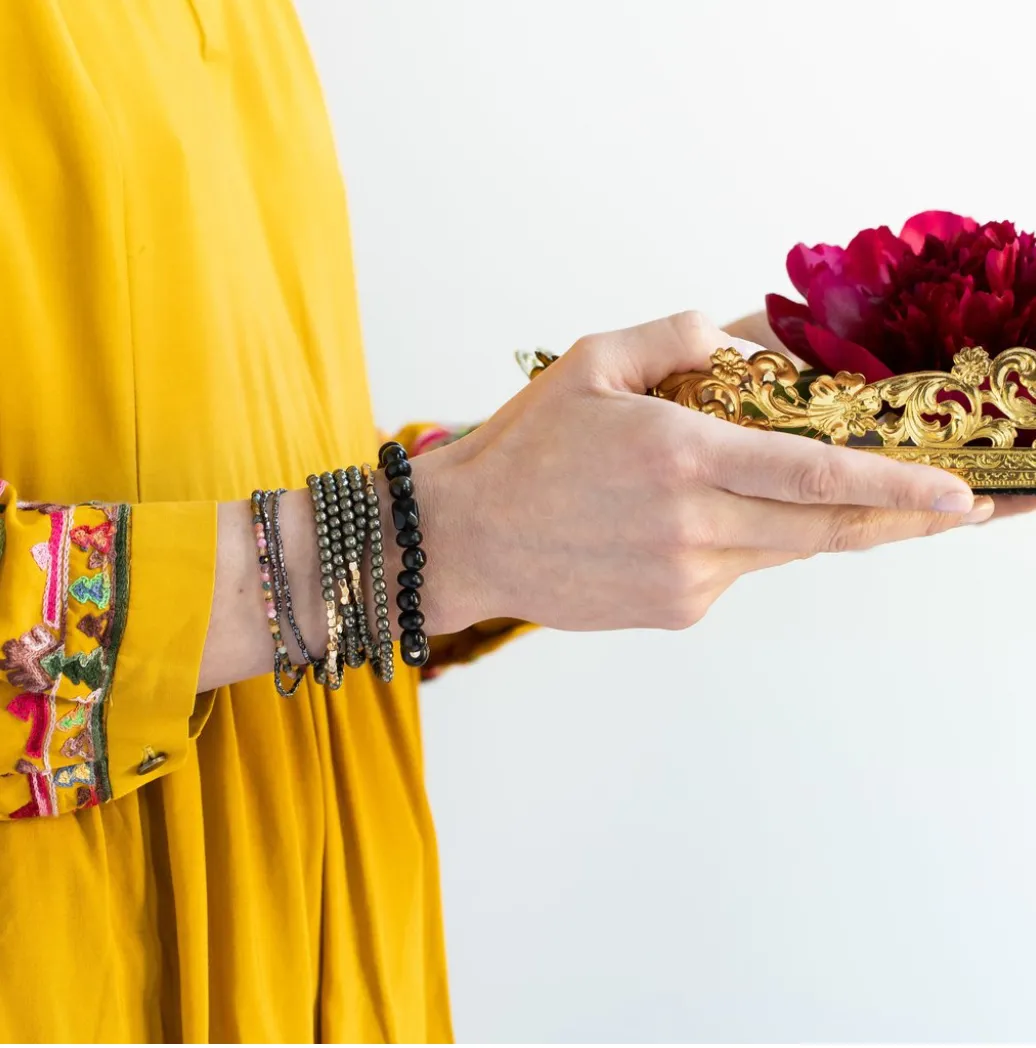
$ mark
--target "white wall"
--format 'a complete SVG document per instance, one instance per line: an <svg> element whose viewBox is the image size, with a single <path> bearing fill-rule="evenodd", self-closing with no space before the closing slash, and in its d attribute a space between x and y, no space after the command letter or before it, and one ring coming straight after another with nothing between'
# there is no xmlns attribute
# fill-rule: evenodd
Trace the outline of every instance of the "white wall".
<svg viewBox="0 0 1036 1048"><path fill-rule="evenodd" d="M1036 708L1031 621L1036 583L1035 518L872 553L792 567L745 580L687 635L538 636L431 686L424 697L429 783L440 831L457 1034L463 1040L1036 1040ZM562 350L577 336L696 306L723 320L758 306L767 290L787 290L783 256L796 239L842 242L856 230L936 206L1036 227L1036 142L1031 61L1036 9L1028 3L680 2L676 0L298 0L326 85L351 197L363 314L376 406L386 426L412 417L469 418L488 414L522 384L510 352L539 344Z"/></svg>

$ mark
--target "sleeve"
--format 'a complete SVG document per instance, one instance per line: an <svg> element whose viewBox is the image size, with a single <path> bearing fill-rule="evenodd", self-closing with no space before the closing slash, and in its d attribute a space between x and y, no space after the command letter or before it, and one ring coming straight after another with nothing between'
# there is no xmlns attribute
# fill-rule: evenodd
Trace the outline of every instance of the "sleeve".
<svg viewBox="0 0 1036 1048"><path fill-rule="evenodd" d="M533 624L510 619L495 619L476 624L458 633L437 636L430 639L431 657L422 670L422 680L434 679L450 666L474 661L515 638L536 628ZM415 423L404 428L394 438L406 448L411 458L461 439L478 427L474 426L448 428L437 424Z"/></svg>
<svg viewBox="0 0 1036 1048"><path fill-rule="evenodd" d="M0 820L60 815L106 802L182 765L192 738L212 699L195 694L207 630L215 576L216 503L60 505L18 502L14 488L0 481Z"/></svg>

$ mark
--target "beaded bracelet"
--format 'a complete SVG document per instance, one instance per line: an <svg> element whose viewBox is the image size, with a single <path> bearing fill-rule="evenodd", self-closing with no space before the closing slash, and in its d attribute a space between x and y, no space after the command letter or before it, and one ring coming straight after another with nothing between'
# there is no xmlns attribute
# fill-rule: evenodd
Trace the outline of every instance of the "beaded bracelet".
<svg viewBox="0 0 1036 1048"><path fill-rule="evenodd" d="M430 651L427 637L423 631L424 617L420 610L421 598L419 592L425 581L421 571L427 563L427 557L421 547L423 537L419 529L420 515L414 492L412 469L405 450L398 442L388 442L379 451L379 462L388 480L397 545L403 549L402 559L405 568L396 576L400 589L396 599L400 614L398 620L401 632L400 644L403 661L411 667L422 667L429 661Z"/></svg>
<svg viewBox="0 0 1036 1048"><path fill-rule="evenodd" d="M274 570L273 579L277 600L282 604L287 619L305 663L311 666L315 661L308 650L294 614L294 606L291 594L280 526L280 505L282 496L287 492L281 487L272 493L272 508L269 513L272 531L269 549Z"/></svg>
<svg viewBox="0 0 1036 1048"><path fill-rule="evenodd" d="M291 665L280 629L280 609L277 593L279 588L275 583L277 569L270 552L270 530L266 507L270 492L258 489L252 493L251 501L253 530L255 535L259 573L269 626L274 647L274 680L278 693L285 698L294 695L301 683L303 672ZM284 678L291 682L286 686Z"/></svg>
<svg viewBox="0 0 1036 1048"><path fill-rule="evenodd" d="M317 680L336 691L342 684L341 668L339 664L339 635L341 627L336 605L334 586L334 570L331 534L331 524L332 518L340 533L340 519L338 515L338 502L332 478L330 485L324 482L325 476L310 475L307 480L313 505L320 569L321 594L325 603L328 632L328 648L325 656L317 668Z"/></svg>
<svg viewBox="0 0 1036 1048"><path fill-rule="evenodd" d="M359 669L364 663L363 645L357 618L359 610L352 599L352 578L358 575L363 543L363 531L357 525L346 471L338 468L333 475L338 501L343 539L341 562L333 558L335 579L339 586L339 598L343 624L345 665L352 669ZM357 540L355 545L344 546L344 540L351 537Z"/></svg>
<svg viewBox="0 0 1036 1048"><path fill-rule="evenodd" d="M394 676L394 658L391 625L388 615L387 585L384 579L384 564L379 497L374 482L374 475L369 465L364 464L362 471L366 496L368 527L370 538L372 586L374 600L375 624L378 632L376 651L372 649L371 660L376 673L383 682L390 683Z"/></svg>

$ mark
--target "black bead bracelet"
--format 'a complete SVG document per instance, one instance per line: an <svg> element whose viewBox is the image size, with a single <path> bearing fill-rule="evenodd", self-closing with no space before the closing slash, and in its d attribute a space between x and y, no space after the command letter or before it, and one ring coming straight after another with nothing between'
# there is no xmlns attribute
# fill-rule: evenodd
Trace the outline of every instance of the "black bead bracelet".
<svg viewBox="0 0 1036 1048"><path fill-rule="evenodd" d="M400 646L403 662L412 667L423 667L431 656L427 636L423 631L424 617L419 609L421 603L420 590L425 582L421 570L427 564L427 556L421 548L420 513L414 494L415 490L411 466L404 448L398 442L388 442L379 450L379 465L388 480L389 493L392 499L392 517L396 535L396 543L403 551L402 558L405 569L396 575L399 588L395 601L401 613L397 619L401 632Z"/></svg>

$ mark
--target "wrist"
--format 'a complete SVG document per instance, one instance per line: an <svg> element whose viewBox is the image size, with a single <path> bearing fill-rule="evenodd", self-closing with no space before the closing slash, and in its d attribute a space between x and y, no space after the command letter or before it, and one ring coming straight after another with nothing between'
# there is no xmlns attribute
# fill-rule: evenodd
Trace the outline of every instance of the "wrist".
<svg viewBox="0 0 1036 1048"><path fill-rule="evenodd" d="M429 637L460 631L483 617L486 591L479 567L472 501L472 491L467 464L451 445L411 460L416 498L420 513L420 527L423 537L422 546L427 556L427 566L423 571L425 582L421 590L421 610L425 617L424 631ZM395 577L403 568L402 551L396 542L396 531L392 518L392 504L384 477L379 475L381 501L386 554L391 550L392 572L387 572L395 615L395 597L399 590Z"/></svg>

